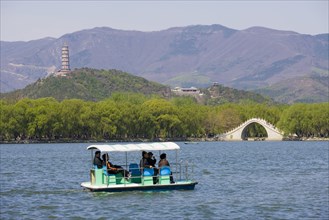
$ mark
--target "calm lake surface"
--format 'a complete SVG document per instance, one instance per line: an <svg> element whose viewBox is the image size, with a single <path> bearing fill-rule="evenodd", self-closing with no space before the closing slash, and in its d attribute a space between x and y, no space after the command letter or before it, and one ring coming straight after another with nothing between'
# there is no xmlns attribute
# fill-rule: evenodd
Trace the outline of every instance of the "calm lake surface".
<svg viewBox="0 0 329 220"><path fill-rule="evenodd" d="M86 150L87 144L19 144L1 145L1 175L0 184L1 206L0 219L45 219L49 218L60 219L329 219L329 213L329 142L202 142L198 144L191 144L177 143L181 146L180 159L193 161L195 165L194 176L199 183L193 191L140 192L114 193L94 193L81 189L80 183L89 180L89 169L91 165L91 153ZM111 160L116 163L123 162L123 156L118 154L115 159L113 154ZM129 155L129 159L139 161L140 154ZM168 154L168 160L174 162L174 155Z"/></svg>

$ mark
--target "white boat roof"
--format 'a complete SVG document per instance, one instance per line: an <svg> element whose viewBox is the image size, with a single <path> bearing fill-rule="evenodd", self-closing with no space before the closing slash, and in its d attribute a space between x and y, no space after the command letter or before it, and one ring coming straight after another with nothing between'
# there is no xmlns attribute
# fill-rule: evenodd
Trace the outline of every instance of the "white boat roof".
<svg viewBox="0 0 329 220"><path fill-rule="evenodd" d="M98 150L102 152L121 152L140 151L148 151L167 150L177 150L181 148L175 143L171 142L156 142L154 143L143 143L133 144L135 143L127 144L123 144L103 145L91 145L87 147L87 150Z"/></svg>

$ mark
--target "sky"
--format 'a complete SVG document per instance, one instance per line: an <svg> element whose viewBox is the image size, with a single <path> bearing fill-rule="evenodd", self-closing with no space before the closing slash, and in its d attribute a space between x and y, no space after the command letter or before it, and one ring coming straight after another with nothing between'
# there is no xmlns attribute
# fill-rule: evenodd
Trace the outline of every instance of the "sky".
<svg viewBox="0 0 329 220"><path fill-rule="evenodd" d="M256 25L273 29L294 31L303 34L309 34L313 35L329 32L328 0L305 0L301 1L295 0L291 1L283 0L269 1L265 0L247 1L249 0L214 1L176 1L172 0L164 1L128 1L124 0L118 1L87 1L41 0L35 1L23 0L19 1L13 0L1 0L1 41L27 41L50 37L58 38L65 34L85 29L90 29L96 27L109 27L124 30L153 31L163 30L172 27L179 27L199 24L204 25L219 24L233 29L242 30Z"/></svg>

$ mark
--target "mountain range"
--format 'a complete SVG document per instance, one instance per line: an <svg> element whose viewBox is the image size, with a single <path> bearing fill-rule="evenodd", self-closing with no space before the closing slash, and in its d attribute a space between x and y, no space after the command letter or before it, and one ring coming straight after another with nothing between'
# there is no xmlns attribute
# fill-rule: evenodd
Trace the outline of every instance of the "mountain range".
<svg viewBox="0 0 329 220"><path fill-rule="evenodd" d="M85 67L100 69L118 69L154 81L173 87L177 86L186 87L208 87L214 82L235 88L254 91L271 97L277 101L286 103L301 102L319 102L328 101L328 75L329 66L328 62L329 34L311 35L300 34L295 32L275 30L262 27L254 27L243 30L235 30L219 25L196 25L192 26L171 28L163 31L146 32L117 30L106 27L100 27L66 34L59 38L47 38L25 42L7 42L1 41L1 92L6 92L21 88L60 69L61 48L66 42L70 50L71 69Z"/></svg>

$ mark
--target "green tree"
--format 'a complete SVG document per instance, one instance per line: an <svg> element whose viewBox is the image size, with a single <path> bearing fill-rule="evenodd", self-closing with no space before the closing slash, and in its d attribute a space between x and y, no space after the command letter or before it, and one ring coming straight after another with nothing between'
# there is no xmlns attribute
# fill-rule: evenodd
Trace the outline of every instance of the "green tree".
<svg viewBox="0 0 329 220"><path fill-rule="evenodd" d="M29 111L33 106L33 101L29 99L26 98L19 101L13 106L12 113L10 116L10 120L9 125L12 135L15 139L19 138L21 139L25 139L28 135L28 124L34 119L29 115Z"/></svg>
<svg viewBox="0 0 329 220"><path fill-rule="evenodd" d="M283 130L286 135L291 135L296 134L298 137L309 136L310 126L309 128L310 119L307 115L307 104L294 104L288 108L283 112L279 122L278 123L279 128Z"/></svg>
<svg viewBox="0 0 329 220"><path fill-rule="evenodd" d="M241 120L241 116L239 112L238 107L237 105L233 106L234 105L225 105L223 106L217 108L219 108L218 111L219 119L220 123L218 129L218 134L226 132L238 126L244 122Z"/></svg>
<svg viewBox="0 0 329 220"><path fill-rule="evenodd" d="M16 137L14 133L16 129L18 124L16 120L13 116L14 108L14 106L9 104L2 100L0 100L0 140L9 140L14 139L18 136L18 134L16 134Z"/></svg>
<svg viewBox="0 0 329 220"><path fill-rule="evenodd" d="M75 139L80 138L82 137L83 131L84 122L81 117L83 108L85 103L84 101L76 99L68 99L70 100L65 100L60 103L59 108L60 121L59 128L59 136L63 138L71 138Z"/></svg>
<svg viewBox="0 0 329 220"><path fill-rule="evenodd" d="M117 130L119 122L120 116L121 118L121 113L118 108L117 109L116 103L111 100L106 100L97 103L96 108L97 115L99 116L98 121L99 119L99 124L101 133L103 138L108 139L115 137Z"/></svg>
<svg viewBox="0 0 329 220"><path fill-rule="evenodd" d="M178 133L181 128L181 121L179 120L178 113L176 108L173 104L166 100L162 99L152 99L143 103L142 108L145 111L143 112L151 115L150 119L155 123L155 137L172 137L176 131Z"/></svg>
<svg viewBox="0 0 329 220"><path fill-rule="evenodd" d="M34 100L30 103L32 103L32 107L27 110L27 114L29 119L28 126L28 135L31 137L35 137L39 139L46 138L50 140L53 138L54 133L56 124L59 119L59 115L57 111L59 104L54 98L42 98L40 99Z"/></svg>
<svg viewBox="0 0 329 220"><path fill-rule="evenodd" d="M96 110L96 103L92 102L85 102L82 107L80 115L82 122L82 131L81 135L82 139L97 139L102 137L101 134L99 123L100 120Z"/></svg>

